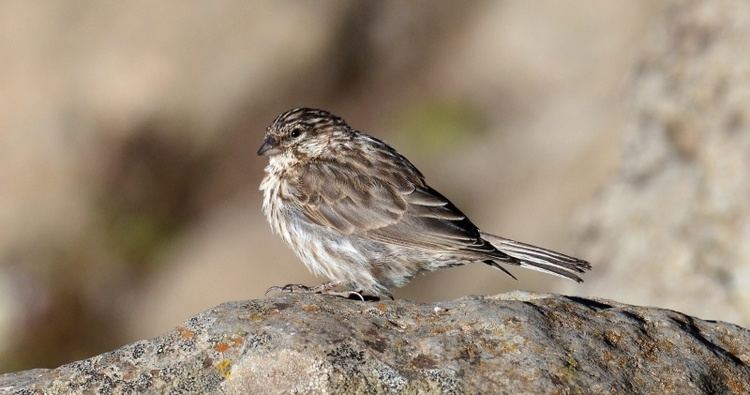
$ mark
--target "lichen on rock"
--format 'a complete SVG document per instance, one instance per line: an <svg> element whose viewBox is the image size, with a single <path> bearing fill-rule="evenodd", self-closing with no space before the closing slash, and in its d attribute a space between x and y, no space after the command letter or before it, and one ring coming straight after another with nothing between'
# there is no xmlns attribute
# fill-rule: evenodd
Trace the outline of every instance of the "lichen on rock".
<svg viewBox="0 0 750 395"><path fill-rule="evenodd" d="M470 297L427 305L408 301L363 302L322 295L284 294L265 299L226 303L193 317L166 335L130 344L112 352L50 370L38 370L0 375L0 392L24 394L111 393L337 393L341 394L372 393L603 393L748 393L750 389L750 330L728 323L705 321L673 311L624 305L611 301L515 292L490 297Z"/></svg>

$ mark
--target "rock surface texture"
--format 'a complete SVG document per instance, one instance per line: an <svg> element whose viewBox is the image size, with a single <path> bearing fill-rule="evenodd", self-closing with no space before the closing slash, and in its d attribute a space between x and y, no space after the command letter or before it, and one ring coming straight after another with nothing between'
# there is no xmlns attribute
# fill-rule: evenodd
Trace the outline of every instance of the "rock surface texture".
<svg viewBox="0 0 750 395"><path fill-rule="evenodd" d="M41 369L0 375L0 394L139 393L205 393L209 394L290 393L436 393L451 394L474 393L750 393L750 330L728 323L705 321L668 310L630 306L603 300L515 292L489 297L470 297L430 305L406 301L360 302L329 296L285 294L266 299L226 303L194 317L164 336L127 345L115 351L50 370Z"/></svg>
<svg viewBox="0 0 750 395"><path fill-rule="evenodd" d="M671 1L664 11L663 18L649 37L649 46L642 53L632 79L633 112L624 130L619 171L608 181L598 199L582 211L586 217L587 251L580 253L595 264L595 269L587 279L586 293L636 304L656 303L691 314L750 325L750 179L747 175L750 168L750 57L737 55L750 53L750 2L739 0L714 1Z"/></svg>

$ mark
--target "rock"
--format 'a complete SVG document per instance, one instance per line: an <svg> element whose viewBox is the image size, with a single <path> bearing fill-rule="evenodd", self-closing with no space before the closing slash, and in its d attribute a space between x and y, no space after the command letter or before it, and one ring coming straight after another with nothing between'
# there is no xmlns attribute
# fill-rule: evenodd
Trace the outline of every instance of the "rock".
<svg viewBox="0 0 750 395"><path fill-rule="evenodd" d="M705 321L670 310L631 306L610 301L515 292L496 296L467 297L447 302L421 304L408 301L360 302L330 296L285 294L265 299L226 303L193 317L164 336L136 342L105 354L50 370L39 369L0 375L0 394L137 393L341 393L445 393L729 393L742 394L750 392L750 330L729 323Z"/></svg>
<svg viewBox="0 0 750 395"><path fill-rule="evenodd" d="M594 263L594 269L587 279L586 295L596 295L636 304L654 303L691 314L750 325L750 176L750 58L737 55L750 52L750 2L739 0L707 1L676 1L669 2L662 19L651 33L632 78L633 111L624 129L619 171L607 181L598 197L581 211L585 217L586 250L580 254Z"/></svg>

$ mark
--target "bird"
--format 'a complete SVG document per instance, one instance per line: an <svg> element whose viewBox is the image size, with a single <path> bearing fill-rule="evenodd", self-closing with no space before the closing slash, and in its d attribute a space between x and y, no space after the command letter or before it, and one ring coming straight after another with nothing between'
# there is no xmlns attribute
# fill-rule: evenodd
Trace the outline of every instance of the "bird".
<svg viewBox="0 0 750 395"><path fill-rule="evenodd" d="M262 210L273 232L280 236L312 273L329 281L314 288L294 283L280 288L285 291L312 292L364 299L363 294L378 299L383 296L393 298L392 291L405 285L417 275L444 268L479 263L498 269L515 278L505 266L532 269L578 282L583 281L579 275L592 268L589 262L558 252L487 233L481 230L447 198L428 184L423 174L409 160L383 141L351 127L343 118L321 109L298 107L279 114L266 129L258 155L269 157L260 189L263 193Z"/></svg>

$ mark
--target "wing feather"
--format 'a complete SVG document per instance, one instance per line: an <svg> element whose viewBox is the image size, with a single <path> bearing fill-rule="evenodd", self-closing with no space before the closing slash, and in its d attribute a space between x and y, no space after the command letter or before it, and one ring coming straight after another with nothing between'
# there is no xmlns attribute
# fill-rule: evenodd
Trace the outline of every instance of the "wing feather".
<svg viewBox="0 0 750 395"><path fill-rule="evenodd" d="M476 226L446 198L426 184L422 175L409 161L378 140L362 145L368 147L369 152L348 152L326 160L311 161L289 189L294 191L301 210L310 221L337 231L344 235L358 235L382 242L412 248L451 251L477 252L504 260L505 254L499 252L489 243L482 239ZM356 159L362 155L369 155L365 164Z"/></svg>

